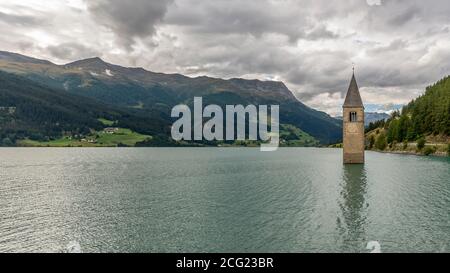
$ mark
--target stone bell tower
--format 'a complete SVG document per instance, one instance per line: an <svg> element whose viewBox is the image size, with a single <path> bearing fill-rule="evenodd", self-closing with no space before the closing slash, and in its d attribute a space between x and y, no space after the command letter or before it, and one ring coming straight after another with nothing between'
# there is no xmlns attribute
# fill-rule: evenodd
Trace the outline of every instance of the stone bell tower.
<svg viewBox="0 0 450 273"><path fill-rule="evenodd" d="M343 160L344 164L363 164L365 160L365 143L364 108L355 77L354 70L350 84L343 107Z"/></svg>

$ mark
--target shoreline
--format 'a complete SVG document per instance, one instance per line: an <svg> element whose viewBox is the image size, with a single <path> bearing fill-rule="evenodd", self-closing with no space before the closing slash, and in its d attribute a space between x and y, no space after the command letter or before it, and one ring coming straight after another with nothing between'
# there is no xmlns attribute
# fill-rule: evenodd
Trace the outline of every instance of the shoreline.
<svg viewBox="0 0 450 273"><path fill-rule="evenodd" d="M207 146L209 145L199 146L182 145L180 146L10 146L6 147L6 146L0 148L19 148L23 149L30 148L89 148L87 149L96 148L118 148L116 149L125 148L259 148L259 146L247 146L235 145L213 146ZM416 156L424 156L441 157L439 158L450 156L445 152L438 151L432 154L426 155L420 152L409 151L393 150L385 150L367 149L364 151L378 152L376 153L393 154L405 155ZM319 146L286 146L280 145L279 148L312 148L321 149L325 148L334 149L342 149L341 147Z"/></svg>
<svg viewBox="0 0 450 273"><path fill-rule="evenodd" d="M369 150L365 150L375 152L389 154L397 154L404 155L421 156L425 157L429 156L440 157L445 157L449 156L447 153L439 152L434 153L429 155L425 155L425 154L419 152L405 151L388 151L376 150L373 149Z"/></svg>

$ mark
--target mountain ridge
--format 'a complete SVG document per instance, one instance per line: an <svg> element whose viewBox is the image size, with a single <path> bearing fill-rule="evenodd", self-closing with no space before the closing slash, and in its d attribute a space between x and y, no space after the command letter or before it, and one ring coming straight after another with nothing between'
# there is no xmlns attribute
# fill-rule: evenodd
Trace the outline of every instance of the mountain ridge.
<svg viewBox="0 0 450 273"><path fill-rule="evenodd" d="M114 68L120 70L129 70L150 73L156 75L173 76L195 80L205 80L222 81L234 83L239 82L244 82L248 84L254 83L268 84L286 89L296 100L298 100L285 84L281 81L254 79L247 79L235 77L227 79L203 75L194 77L188 76L178 73L167 73L150 71L142 67L131 67L118 65L110 63L97 56L83 59L59 65L49 61L35 58L17 53L6 51L0 51L0 60L4 60L16 62L51 65L56 67L65 68L89 68L90 65L101 66L104 68ZM11 59L12 55L16 58ZM9 55L9 59L5 57Z"/></svg>
<svg viewBox="0 0 450 273"><path fill-rule="evenodd" d="M35 58L20 54L12 52L6 51L0 51L0 59L6 60L10 60L18 62L28 63L43 64L51 64L55 65L55 64L47 60L44 60Z"/></svg>
<svg viewBox="0 0 450 273"><path fill-rule="evenodd" d="M143 68L125 67L108 63L98 57L90 58L76 61L63 65L59 65L48 62L38 62L28 56L5 54L9 58L2 58L0 53L0 70L10 73L17 74L55 89L62 89L69 93L79 95L97 100L107 104L129 109L142 115L157 115L166 120L170 118L170 111L175 105L182 104L192 105L194 97L203 97L204 104L217 104L222 107L228 104L257 105L280 105L280 121L297 127L324 143L338 142L342 137L341 123L327 114L308 107L296 98L283 82L273 81L250 80L238 78L224 79L202 76L193 78L179 74L167 74L148 71Z"/></svg>

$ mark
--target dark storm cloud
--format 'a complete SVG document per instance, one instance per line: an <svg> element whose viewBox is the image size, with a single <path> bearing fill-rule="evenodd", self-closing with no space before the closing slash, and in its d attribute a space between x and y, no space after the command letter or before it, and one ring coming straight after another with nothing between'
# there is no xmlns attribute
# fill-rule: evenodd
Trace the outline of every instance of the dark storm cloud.
<svg viewBox="0 0 450 273"><path fill-rule="evenodd" d="M373 6L367 9L367 13L364 19L369 27L368 29L375 31L386 31L396 32L402 30L409 30L414 32L423 27L431 26L434 23L448 23L448 14L450 14L450 3L446 0L434 0L430 1L412 0L384 0L380 6Z"/></svg>
<svg viewBox="0 0 450 273"><path fill-rule="evenodd" d="M318 26L309 32L303 37L306 39L311 40L330 39L334 39L339 38L339 35L327 29L326 26L320 25Z"/></svg>
<svg viewBox="0 0 450 273"><path fill-rule="evenodd" d="M11 14L5 13L0 11L0 21L11 25L22 26L35 26L43 24L46 21L41 18L33 17L34 16L22 15Z"/></svg>
<svg viewBox="0 0 450 273"><path fill-rule="evenodd" d="M193 0L191 1L177 1L173 8L168 13L166 19L166 23L181 26L190 31L195 33L226 34L248 34L258 37L268 33L284 34L288 37L290 42L294 42L300 39L312 39L314 40L336 38L338 35L329 30L323 25L318 25L312 18L312 14L308 14L308 9L297 1L273 1L265 0L251 1L221 0L211 1Z"/></svg>
<svg viewBox="0 0 450 273"><path fill-rule="evenodd" d="M388 20L388 24L392 25L393 26L400 26L412 20L419 14L420 10L418 7L412 6L414 7L410 7L407 9L402 11L398 14L397 14Z"/></svg>
<svg viewBox="0 0 450 273"><path fill-rule="evenodd" d="M413 1L405 1L401 0L389 1L383 1L383 4L378 6L374 6L368 10L366 20L372 27L377 28L375 27L395 28L395 29L404 25L416 18L419 18L423 16L422 11Z"/></svg>
<svg viewBox="0 0 450 273"><path fill-rule="evenodd" d="M364 1L333 1L244 1L238 1L209 1L205 4L200 4L196 1L177 1L167 14L165 20L166 24L178 27L186 35L182 39L188 44L185 57L177 58L181 67L195 64L199 73L203 72L224 77L248 74L274 74L287 83L299 98L307 102L322 94L327 98L343 98L348 87L352 63L356 63L358 79L362 87L372 88L380 93L380 100L390 96L400 97L391 90L404 90L406 96L400 96L402 101L406 101L415 96L409 90L417 90L448 73L448 65L442 65L442 59L438 56L444 56L448 50L442 42L442 35L449 23L449 17L442 16L448 9L449 3L438 1L441 8L429 7L434 5L420 1L381 1L381 5L369 5ZM189 58L186 55L194 45L201 49L202 55ZM186 2L198 4L188 7ZM429 64L438 65L439 69L431 67ZM287 36L285 40L278 35ZM235 46L234 41L238 41L239 45ZM187 72L196 72L194 68ZM378 99L374 95L371 99Z"/></svg>
<svg viewBox="0 0 450 273"><path fill-rule="evenodd" d="M88 0L86 3L90 12L93 14L93 18L101 24L111 29L116 35L121 44L128 49L131 49L135 38L144 38L153 35L156 31L156 27L163 19L167 11L168 7L173 1L171 0L160 0L156 1L140 0L129 1L117 0Z"/></svg>
<svg viewBox="0 0 450 273"><path fill-rule="evenodd" d="M58 59L63 60L69 59L74 60L83 59L92 57L96 57L101 55L100 51L87 47L81 44L75 43L63 43L58 45L48 46L46 49L51 55Z"/></svg>

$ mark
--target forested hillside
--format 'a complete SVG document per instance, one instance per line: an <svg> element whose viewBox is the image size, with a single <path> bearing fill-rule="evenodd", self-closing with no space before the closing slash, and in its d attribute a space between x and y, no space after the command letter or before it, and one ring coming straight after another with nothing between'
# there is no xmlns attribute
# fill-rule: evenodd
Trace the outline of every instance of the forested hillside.
<svg viewBox="0 0 450 273"><path fill-rule="evenodd" d="M95 99L73 94L66 91L49 87L35 81L16 75L0 71L0 146L53 146L57 147L76 146L90 147L95 146L168 146L213 145L222 144L217 142L185 143L178 143L170 140L170 117L166 116L161 112L154 112L150 109L138 109L110 104L105 104ZM282 145L295 146L316 146L320 144L317 140L293 125L281 124L281 131ZM104 128L111 127L123 128L110 135L104 132ZM233 145L251 145L251 143L242 142Z"/></svg>
<svg viewBox="0 0 450 273"><path fill-rule="evenodd" d="M424 147L425 143L442 142L441 145L445 145L449 138L450 134L450 76L449 76L426 88L426 92L421 96L411 102L403 108L401 112L394 112L387 121L383 120L370 124L366 131L368 134L369 148L375 147L381 151L388 147L395 148L397 143L403 143L404 149L408 148L408 142L417 142L419 151Z"/></svg>
<svg viewBox="0 0 450 273"><path fill-rule="evenodd" d="M163 125L160 121L128 113L121 109L112 107L91 99L43 86L38 83L16 75L0 72L0 146L10 146L15 145L17 140L28 138L37 141L46 141L59 138L64 134L71 135L87 135L93 130L101 130L106 126L97 119L103 118L117 121L117 126L129 128L139 132L150 134L164 131Z"/></svg>
<svg viewBox="0 0 450 273"><path fill-rule="evenodd" d="M409 139L414 139L427 134L441 134L450 135L450 75L427 88L424 95L413 101L403 108L399 122L393 122L391 126L394 131L398 128L399 133L392 136L399 140L403 137ZM403 128L407 129L402 131L399 129Z"/></svg>

